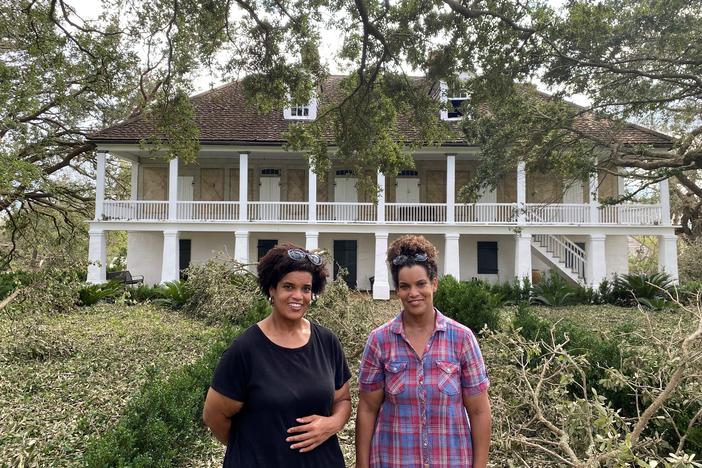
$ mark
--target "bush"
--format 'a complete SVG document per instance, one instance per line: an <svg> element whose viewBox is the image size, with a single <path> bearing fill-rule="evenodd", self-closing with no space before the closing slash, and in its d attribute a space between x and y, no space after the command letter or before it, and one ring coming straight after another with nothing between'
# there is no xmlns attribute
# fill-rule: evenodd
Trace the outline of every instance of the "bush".
<svg viewBox="0 0 702 468"><path fill-rule="evenodd" d="M529 300L531 293L531 283L529 279L525 277L521 282L516 279L512 282L497 283L489 285L485 283L487 288L494 294L500 295L503 304L511 304L515 305L521 302Z"/></svg>
<svg viewBox="0 0 702 468"><path fill-rule="evenodd" d="M121 283L111 282L102 284L93 284L82 287L78 292L80 305L87 306L93 305L100 301L108 299L114 299L124 292Z"/></svg>
<svg viewBox="0 0 702 468"><path fill-rule="evenodd" d="M502 297L489 291L487 287L479 281L463 282L458 281L450 275L445 275L439 282L438 290L434 297L434 305L447 316L469 327L476 333L486 327L494 331L498 328L500 317L499 308L502 302Z"/></svg>
<svg viewBox="0 0 702 468"><path fill-rule="evenodd" d="M186 281L180 280L165 282L163 285L157 287L157 291L159 298L153 300L154 304L165 305L173 309L180 309L193 297L193 291L190 285Z"/></svg>
<svg viewBox="0 0 702 468"><path fill-rule="evenodd" d="M17 272L4 272L0 273L0 300L1 300L8 296L19 286L31 284L32 280L32 276L29 272L19 271Z"/></svg>
<svg viewBox="0 0 702 468"><path fill-rule="evenodd" d="M698 238L693 243L679 242L678 267L681 281L702 281L702 238Z"/></svg>
<svg viewBox="0 0 702 468"><path fill-rule="evenodd" d="M213 259L202 265L190 267L187 271L189 288L193 294L182 309L186 314L210 323L240 323L246 318L241 315L247 313L256 303L266 300L259 290L256 276L251 273L242 265L229 259Z"/></svg>
<svg viewBox="0 0 702 468"><path fill-rule="evenodd" d="M56 266L52 266L30 276L31 281L22 287L21 291L4 310L11 315L70 313L76 309L79 298L79 291L84 285L84 280L78 267L61 268Z"/></svg>
<svg viewBox="0 0 702 468"><path fill-rule="evenodd" d="M537 304L555 307L559 307L575 303L576 293L575 288L569 285L561 276L553 271L547 278L532 288L532 293L531 302Z"/></svg>
<svg viewBox="0 0 702 468"><path fill-rule="evenodd" d="M615 279L615 284L614 288L617 292L618 300L623 301L625 305L635 305L639 303L647 304L644 300L649 302L661 299L668 300L668 292L671 292L673 288L673 280L671 276L664 272L658 272L653 274L639 273L627 274L619 276Z"/></svg>
<svg viewBox="0 0 702 468"><path fill-rule="evenodd" d="M159 298L163 297L160 289L158 286L154 286L154 287L142 284L141 284L136 287L127 288L127 292L131 300L136 303L142 303L148 301L152 301Z"/></svg>

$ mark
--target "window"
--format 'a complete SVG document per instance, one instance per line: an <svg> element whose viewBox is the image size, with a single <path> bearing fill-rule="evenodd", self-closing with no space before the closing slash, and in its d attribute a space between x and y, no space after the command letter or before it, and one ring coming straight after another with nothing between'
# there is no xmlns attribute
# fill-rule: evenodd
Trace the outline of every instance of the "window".
<svg viewBox="0 0 702 468"><path fill-rule="evenodd" d="M296 103L291 106L284 109L283 114L284 119L289 120L313 120L316 118L317 110L317 100L314 96L309 103Z"/></svg>
<svg viewBox="0 0 702 468"><path fill-rule="evenodd" d="M478 274L498 274L498 242L477 242L477 246Z"/></svg>
<svg viewBox="0 0 702 468"><path fill-rule="evenodd" d="M278 240L270 239L259 239L257 245L257 250L258 260L260 260L267 252L278 244Z"/></svg>
<svg viewBox="0 0 702 468"><path fill-rule="evenodd" d="M447 105L448 109L447 114L447 119L460 119L463 115L461 107L468 97L467 93L463 90L450 90L447 94Z"/></svg>

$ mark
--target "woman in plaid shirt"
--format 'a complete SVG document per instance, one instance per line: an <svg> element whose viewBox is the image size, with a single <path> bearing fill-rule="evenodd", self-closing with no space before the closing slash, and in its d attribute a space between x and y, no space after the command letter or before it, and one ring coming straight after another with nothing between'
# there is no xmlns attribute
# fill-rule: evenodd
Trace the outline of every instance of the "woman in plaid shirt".
<svg viewBox="0 0 702 468"><path fill-rule="evenodd" d="M438 285L436 248L423 237L410 235L399 238L391 244L387 256L397 293L402 303L402 310L397 317L371 332L364 350L359 374L360 398L356 427L356 468L482 468L487 466L491 427L491 415L488 394L489 381L477 340L470 329L442 315L433 305L433 297Z"/></svg>

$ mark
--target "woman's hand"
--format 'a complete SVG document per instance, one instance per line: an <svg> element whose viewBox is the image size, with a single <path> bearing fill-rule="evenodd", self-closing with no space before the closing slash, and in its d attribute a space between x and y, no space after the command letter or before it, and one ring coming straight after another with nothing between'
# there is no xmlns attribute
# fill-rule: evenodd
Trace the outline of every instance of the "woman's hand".
<svg viewBox="0 0 702 468"><path fill-rule="evenodd" d="M286 442L293 442L291 449L300 449L300 452L308 452L313 450L339 431L340 429L332 417L325 417L317 415L312 415L296 419L296 421L303 424L288 429L287 433L298 434L286 438Z"/></svg>

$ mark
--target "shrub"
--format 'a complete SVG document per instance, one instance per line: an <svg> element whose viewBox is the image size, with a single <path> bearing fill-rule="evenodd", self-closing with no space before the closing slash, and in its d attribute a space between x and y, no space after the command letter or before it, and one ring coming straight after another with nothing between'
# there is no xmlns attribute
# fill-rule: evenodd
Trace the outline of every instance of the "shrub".
<svg viewBox="0 0 702 468"><path fill-rule="evenodd" d="M240 323L246 318L242 317L255 304L265 299L259 290L256 277L245 268L245 266L230 259L213 259L204 264L191 267L187 270L189 287L193 294L182 309L186 314L210 323Z"/></svg>
<svg viewBox="0 0 702 468"><path fill-rule="evenodd" d="M85 284L79 269L74 266L67 268L52 266L30 276L31 281L23 287L17 297L6 307L6 311L11 315L70 313L76 309L79 297L79 290Z"/></svg>
<svg viewBox="0 0 702 468"><path fill-rule="evenodd" d="M159 297L153 301L156 304L165 305L173 309L180 309L193 297L193 290L187 282L182 280L177 280L168 282L167 282L157 288Z"/></svg>
<svg viewBox="0 0 702 468"><path fill-rule="evenodd" d="M521 282L516 279L512 282L497 283L490 285L485 284L491 292L500 296L503 304L517 304L521 302L529 300L531 293L531 283L529 279L525 277Z"/></svg>
<svg viewBox="0 0 702 468"><path fill-rule="evenodd" d="M627 274L616 277L614 289L618 290L618 299L626 305L635 305L644 299L649 301L662 298L667 300L668 294L673 288L673 280L671 276L664 272L660 272L652 274L640 273Z"/></svg>
<svg viewBox="0 0 702 468"><path fill-rule="evenodd" d="M434 297L434 303L436 307L449 317L469 327L477 333L484 327L494 330L498 328L500 317L499 308L502 302L501 296L490 292L484 284L478 281L460 282L450 275L445 275L439 282L438 290Z"/></svg>
<svg viewBox="0 0 702 468"><path fill-rule="evenodd" d="M532 288L532 292L531 303L540 304L548 306L559 307L574 303L576 293L575 288L571 286L559 275L552 271L547 278Z"/></svg>
<svg viewBox="0 0 702 468"><path fill-rule="evenodd" d="M0 273L0 300L2 300L13 292L19 286L31 284L32 280L32 276L29 272L19 271L17 272L4 272Z"/></svg>
<svg viewBox="0 0 702 468"><path fill-rule="evenodd" d="M78 292L80 305L87 306L93 305L100 301L108 299L114 299L124 291L121 283L109 282L104 284L93 284L82 287Z"/></svg>
<svg viewBox="0 0 702 468"><path fill-rule="evenodd" d="M698 238L693 243L683 242L679 242L679 247L678 264L680 279L683 281L702 281L702 238Z"/></svg>
<svg viewBox="0 0 702 468"><path fill-rule="evenodd" d="M159 298L163 297L160 289L158 286L154 286L154 287L142 284L141 284L136 287L127 288L127 292L131 300L136 303L142 303L148 301L152 301Z"/></svg>

